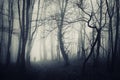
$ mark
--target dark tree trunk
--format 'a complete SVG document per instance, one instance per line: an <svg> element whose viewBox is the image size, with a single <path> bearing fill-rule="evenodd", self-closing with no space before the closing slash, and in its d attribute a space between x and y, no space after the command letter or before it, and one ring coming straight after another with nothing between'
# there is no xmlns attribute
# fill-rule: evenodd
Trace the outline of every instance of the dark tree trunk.
<svg viewBox="0 0 120 80"><path fill-rule="evenodd" d="M24 70L25 69L25 52L26 52L26 43L27 43L27 39L28 39L28 32L29 32L29 24L31 24L29 23L29 8L30 8L30 0L27 0L27 1L23 0L23 11L22 11L22 28L23 28L23 33L22 33L22 51L21 51L21 65L23 66L21 68ZM26 21L26 26L24 21ZM25 8L26 8L26 12L25 12ZM25 20L25 19L27 19ZM25 7L26 6L26 7ZM26 18L25 18L26 17Z"/></svg>
<svg viewBox="0 0 120 80"><path fill-rule="evenodd" d="M102 20L103 16L103 0L100 0L100 7L99 5L100 10L100 14L99 15L100 19L99 24L99 30L97 31L98 35L97 48L96 55L97 53L95 63L95 67L97 67L99 63L99 58L100 52L101 40L101 34L102 22L103 18Z"/></svg>
<svg viewBox="0 0 120 80"><path fill-rule="evenodd" d="M92 54L93 60L93 68L95 65L95 60L96 56L95 51L95 47L93 50L93 56ZM94 35L95 37L95 29L92 29L92 44L94 44L95 39Z"/></svg>
<svg viewBox="0 0 120 80"><path fill-rule="evenodd" d="M97 48L97 53L95 61L95 63L94 67L97 67L99 64L99 59L100 51L101 39L101 31L97 33L100 33L98 35Z"/></svg>
<svg viewBox="0 0 120 80"><path fill-rule="evenodd" d="M17 59L17 63L16 61L17 66L19 66L21 61L20 61L21 49L21 43L22 45L21 41L22 43L21 38L21 33L19 37L19 39L18 50Z"/></svg>
<svg viewBox="0 0 120 80"><path fill-rule="evenodd" d="M85 27L83 23L82 25L83 30L84 32L82 37L81 35L82 39L81 38L82 42L81 40L82 48L81 56L84 61L86 57L85 52ZM81 33L82 35L82 32Z"/></svg>
<svg viewBox="0 0 120 80"><path fill-rule="evenodd" d="M78 34L78 43L77 52L77 56L79 60L80 58L81 47L82 37L82 29L80 27Z"/></svg>
<svg viewBox="0 0 120 80"><path fill-rule="evenodd" d="M65 65L69 65L69 61L68 56L66 53L65 49L64 48L64 44L62 39L63 35L62 36L62 31L61 27L57 30L60 30L58 32L59 36L58 34L59 39L60 49L61 49L61 53L65 62Z"/></svg>
<svg viewBox="0 0 120 80"><path fill-rule="evenodd" d="M114 52L113 51L113 36L112 23L112 17L109 17L109 25L108 38L108 50L107 63L107 68L110 69L110 62L111 56Z"/></svg>
<svg viewBox="0 0 120 80"><path fill-rule="evenodd" d="M25 45L26 45L24 41L25 40L21 40L23 41L22 46L22 50L21 48L22 52L21 50L20 62L20 68L24 70L25 68Z"/></svg>
<svg viewBox="0 0 120 80"><path fill-rule="evenodd" d="M108 0L106 0L107 11L109 19L109 23L108 32L108 49L107 62L107 69L110 69L110 62L111 56L113 53L113 34L112 25L112 21L114 14L114 9L115 5L111 6L110 5L111 2L108 2Z"/></svg>
<svg viewBox="0 0 120 80"><path fill-rule="evenodd" d="M32 48L34 40L33 41L34 34L37 29L38 25L37 27L37 21L36 23L36 27L32 34L31 33L31 25L30 20L32 20L33 11L34 3L36 1L31 2L33 1L29 2L27 2L27 6L28 4L27 9L29 10L25 13L29 15L26 16L29 16L25 19L28 21L26 24L29 24L25 26L27 27L28 26L28 32L26 33L29 33L25 36L28 36L28 42L26 56L26 66L30 67L30 55ZM36 22L38 19L39 10L38 11L37 13L37 17ZM40 5L40 0L39 0L38 4ZM38 8L39 9L39 5Z"/></svg>
<svg viewBox="0 0 120 80"><path fill-rule="evenodd" d="M25 36L26 38L25 33L25 4L26 4L25 0L23 0L23 4L22 8L23 6L22 11L22 28L21 26L22 31L21 36L22 39L21 42L22 40L21 49L20 62L20 68L23 70L25 70L25 43L26 45L25 40L26 39Z"/></svg>
<svg viewBox="0 0 120 80"><path fill-rule="evenodd" d="M116 18L117 16L116 21L116 32L115 39L114 52L112 55L112 65L111 63L112 72L113 72L115 68L114 69L115 65L117 52L118 48L117 50L118 45L118 41L119 33L119 21L120 23L119 18L120 18L119 15L119 8L120 4L119 6L119 0L115 0L116 4Z"/></svg>
<svg viewBox="0 0 120 80"><path fill-rule="evenodd" d="M17 4L18 2L18 12L19 22L20 30L19 38L18 41L19 39L18 49L17 60L16 64L17 62L17 66L19 66L21 61L20 60L21 51L22 43L22 25L21 18L20 5L20 1L18 0Z"/></svg>
<svg viewBox="0 0 120 80"><path fill-rule="evenodd" d="M57 41L57 60L60 61L60 49L59 42L59 38Z"/></svg>
<svg viewBox="0 0 120 80"><path fill-rule="evenodd" d="M1 27L1 32L0 45L0 65L2 62L2 46L3 44L2 45L3 41L3 35L4 37L3 33L4 35L3 31L4 29L3 22L4 24L3 15L0 14L1 20L1 24L0 29ZM2 2L1 9L0 7L1 11L2 12L3 12L4 0Z"/></svg>
<svg viewBox="0 0 120 80"><path fill-rule="evenodd" d="M8 6L9 14L8 19L9 25L8 38L8 42L7 55L6 65L8 66L10 63L10 54L11 56L10 49L12 39L13 25L13 3L15 3L11 0L7 1L9 2Z"/></svg>
<svg viewBox="0 0 120 80"><path fill-rule="evenodd" d="M67 54L65 50L63 39L63 32L62 32L64 20L66 10L68 2L68 0L64 0L66 1L62 1L62 8L60 14L60 22L57 22L58 30L58 38L61 52L63 58L65 62L65 65L69 65L69 59ZM65 5L64 6L64 4L65 4ZM58 17L59 17L59 16L58 15Z"/></svg>
<svg viewBox="0 0 120 80"><path fill-rule="evenodd" d="M97 31L97 35L93 44L91 48L90 52L88 56L83 63L82 72L84 73L85 72L86 64L90 57L92 56L95 45L96 45L99 38L99 35L101 31L101 29Z"/></svg>

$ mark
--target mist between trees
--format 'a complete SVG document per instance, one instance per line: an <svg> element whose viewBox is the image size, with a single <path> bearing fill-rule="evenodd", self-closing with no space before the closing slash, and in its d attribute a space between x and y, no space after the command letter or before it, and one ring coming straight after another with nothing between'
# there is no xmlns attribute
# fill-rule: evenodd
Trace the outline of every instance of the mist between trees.
<svg viewBox="0 0 120 80"><path fill-rule="evenodd" d="M120 20L119 22L120 16L119 6L120 1L118 0L0 0L0 66L5 66L9 67L13 64L18 67L22 70L24 70L28 67L34 65L34 63L43 63L49 61L58 63L62 61L62 63L66 66L71 66L72 62L72 60L77 59L77 62L82 66L81 69L83 73L84 73L87 67L87 65L92 64L93 68L98 68L102 64L104 64L105 68L106 69L111 72L117 71L118 67L120 67L120 33L119 29L120 25Z"/></svg>

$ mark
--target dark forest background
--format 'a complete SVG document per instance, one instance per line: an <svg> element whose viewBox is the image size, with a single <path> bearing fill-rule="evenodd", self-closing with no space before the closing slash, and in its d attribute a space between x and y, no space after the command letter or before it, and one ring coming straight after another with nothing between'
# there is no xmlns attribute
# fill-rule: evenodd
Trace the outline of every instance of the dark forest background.
<svg viewBox="0 0 120 80"><path fill-rule="evenodd" d="M17 79L24 80L114 80L119 80L120 78L120 20L120 0L0 0L0 80L6 80L10 79L13 80L19 80ZM36 45L40 45L39 47Z"/></svg>

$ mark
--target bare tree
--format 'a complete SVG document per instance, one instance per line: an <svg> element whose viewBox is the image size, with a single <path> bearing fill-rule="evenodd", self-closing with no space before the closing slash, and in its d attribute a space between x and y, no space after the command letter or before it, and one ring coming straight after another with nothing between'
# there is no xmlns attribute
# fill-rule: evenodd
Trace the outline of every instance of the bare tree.
<svg viewBox="0 0 120 80"><path fill-rule="evenodd" d="M6 65L9 65L10 63L10 54L11 56L10 49L12 37L13 27L14 18L13 20L14 17L13 14L14 16L13 11L13 6L14 0L8 0L8 21L9 25L8 36L8 42L7 55Z"/></svg>
<svg viewBox="0 0 120 80"><path fill-rule="evenodd" d="M116 6L116 18L117 16L116 21L116 30L115 39L114 52L112 55L112 62L111 67L112 65L112 71L114 71L114 68L116 60L117 56L116 58L117 54L118 48L117 49L118 45L119 33L119 24L120 26L119 21L120 23L119 17L120 19L119 14L119 9L120 3L119 5L120 1L119 0L115 0Z"/></svg>
<svg viewBox="0 0 120 80"><path fill-rule="evenodd" d="M68 65L69 63L69 59L67 54L66 53L65 49L64 49L63 36L62 32L64 19L67 6L68 2L68 0L64 0L60 1L60 0L59 1L60 6L59 4L60 8L60 15L58 19L60 19L60 22L57 22L58 30L58 38L60 47L61 53L65 62L65 65Z"/></svg>
<svg viewBox="0 0 120 80"><path fill-rule="evenodd" d="M100 51L101 39L101 31L104 26L105 26L106 22L106 13L104 16L105 16L104 22L105 21L104 25L103 23L102 25L103 15L103 13L102 8L103 10L102 5L103 7L103 2L104 1L100 0L99 8L100 14L96 14L99 15L99 21L97 18L94 11L90 12L92 13L90 15L89 13L85 11L83 6L80 5L84 3L79 2L78 4L77 2L78 7L88 16L89 16L89 19L86 21L88 25L88 27L96 29L97 33L94 43L93 43L89 54L83 63L83 72L84 72L86 65L87 62L92 55L93 53L94 48L97 44L97 49L96 62L95 63L99 62L98 61L99 56L100 52L99 49ZM98 24L98 26L94 24L95 25L92 25L90 24L91 20L95 17L96 20ZM96 63L96 65L97 65L97 64Z"/></svg>
<svg viewBox="0 0 120 80"><path fill-rule="evenodd" d="M31 12L30 8L31 4L31 0L23 0L21 5L19 2L19 0L18 1L18 13L19 17L20 29L20 39L21 37L20 41L22 42L19 43L20 47L19 45L20 51L20 53L18 55L19 59L18 57L18 60L17 60L23 70L25 69L25 58L26 46L28 38L28 34L30 29L30 15L31 17L30 12ZM22 6L22 10L21 8Z"/></svg>
<svg viewBox="0 0 120 80"><path fill-rule="evenodd" d="M35 38L35 32L37 31L38 27L38 22L37 24L39 12L40 4L40 0L38 2L38 8L36 20L35 28L32 33L32 29L31 31L32 27L31 24L32 24L31 20L32 20L33 10L35 1L34 0L30 2L30 10L29 15L30 13L29 17L29 19L30 17L29 22L31 22L30 24L29 25L28 38L27 47L26 58L26 62L27 66L30 66L30 54L33 46L34 40L33 38Z"/></svg>
<svg viewBox="0 0 120 80"><path fill-rule="evenodd" d="M3 12L4 4L4 0L2 0L2 4L0 6L0 16L1 20L0 21L1 21L0 26L0 33L1 33L0 37L1 35L0 40L0 64L1 66L2 58L2 48L3 42L3 38L4 34L3 36L4 32L3 34L4 28L3 24L4 22L3 18L4 18L2 14Z"/></svg>
<svg viewBox="0 0 120 80"><path fill-rule="evenodd" d="M108 68L110 65L109 66L110 60L110 55L113 54L113 24L112 24L114 13L115 1L109 0L110 1L106 0L107 11L109 19L109 23L108 34L108 55L107 62L108 66L107 64Z"/></svg>
<svg viewBox="0 0 120 80"><path fill-rule="evenodd" d="M21 16L21 6L20 2L21 4L20 0L18 0L17 3L18 7L17 5L18 9L18 16L19 20L20 32L19 39L18 50L17 61L17 65L19 65L20 61L21 48L21 42L22 38L21 40L22 34L21 35L22 31L22 27Z"/></svg>

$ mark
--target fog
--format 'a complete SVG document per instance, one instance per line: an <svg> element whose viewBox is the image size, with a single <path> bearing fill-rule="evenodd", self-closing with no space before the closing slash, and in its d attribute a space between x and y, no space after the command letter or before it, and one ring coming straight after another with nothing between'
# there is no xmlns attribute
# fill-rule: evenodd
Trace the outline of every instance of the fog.
<svg viewBox="0 0 120 80"><path fill-rule="evenodd" d="M57 28L56 30L51 32L49 31L50 27L54 26L54 27L58 26L54 23L51 23L52 26L49 27L49 25L46 30L47 30L45 34L45 38L40 37L42 34L43 29L45 28L42 28L47 26L48 25L43 26L39 26L38 30L36 31L36 35L33 46L31 53L31 60L33 61L35 57L37 61L41 60L40 57L41 54L43 57L44 52L43 45L44 45L43 40L45 41L45 46L48 60L51 59L51 36L53 41L54 40L52 44L53 45L52 47L54 48L53 52L55 56L57 52L56 50L58 49L56 49L57 43L57 36L56 32ZM78 36L78 32L80 29L80 23L74 23L66 26L71 27L66 30L66 34L64 35L65 39L65 42L69 42L71 43L69 49L73 56L74 55L75 55L77 51ZM42 14L41 16L38 17L41 18L42 15L44 16L48 17L46 16L54 15L58 9L55 7L58 6L54 3L50 4L52 5L48 5L49 7L44 11L47 13L43 13L41 12L42 10L42 6L44 6L43 1L41 0L40 9L40 11L41 9L40 14ZM72 20L79 15L75 15L73 12L73 11L77 13L79 13L79 11L77 11L77 10L73 8L74 9L67 10L69 11L65 14L68 14L67 17L69 17L70 20ZM34 8L33 14L33 18L32 18L33 20L36 19L37 13L38 2L36 1ZM92 30L93 29L91 29L87 27L85 28L87 29L85 29L87 33L88 37L89 35ZM86 48L88 45L88 43L86 43ZM71 13L71 15L70 15L67 13ZM95 0L93 0L94 3ZM87 24L84 25L87 26ZM70 5L69 7L71 7ZM33 24L34 26L34 23ZM73 48L75 49L72 49Z"/></svg>
<svg viewBox="0 0 120 80"><path fill-rule="evenodd" d="M120 74L120 53L119 55L120 49L120 15L120 10L119 6L120 0L0 0L0 80L9 80L7 79L16 80L47 80L51 79L54 80L90 80L88 79L95 80L111 80L115 79L120 78L118 74Z"/></svg>

